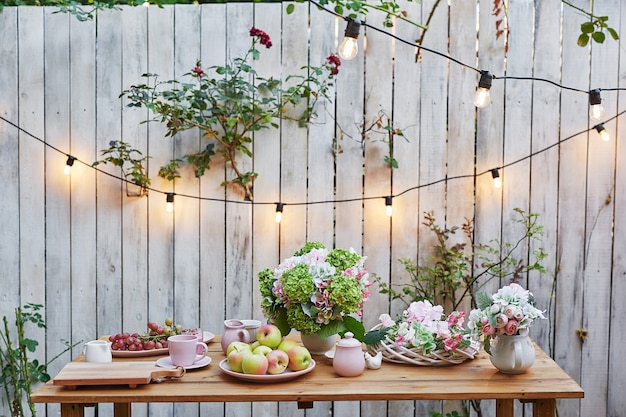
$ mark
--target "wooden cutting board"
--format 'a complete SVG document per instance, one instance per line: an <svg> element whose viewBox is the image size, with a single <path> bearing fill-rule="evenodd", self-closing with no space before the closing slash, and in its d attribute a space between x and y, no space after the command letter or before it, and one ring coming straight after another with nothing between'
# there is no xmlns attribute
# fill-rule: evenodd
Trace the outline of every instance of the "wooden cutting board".
<svg viewBox="0 0 626 417"><path fill-rule="evenodd" d="M181 367L170 369L159 367L153 362L134 362L112 362L108 363L70 362L53 379L53 385L59 385L66 386L74 390L77 386L94 385L128 385L133 388L140 384L148 384L154 379L168 377L181 377L185 374L185 370Z"/></svg>

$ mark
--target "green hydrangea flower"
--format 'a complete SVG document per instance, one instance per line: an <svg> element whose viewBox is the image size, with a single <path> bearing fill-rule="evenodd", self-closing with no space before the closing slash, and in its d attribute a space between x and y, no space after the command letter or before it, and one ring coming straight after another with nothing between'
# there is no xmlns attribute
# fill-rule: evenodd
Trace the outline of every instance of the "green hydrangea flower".
<svg viewBox="0 0 626 417"><path fill-rule="evenodd" d="M298 305L295 305L287 309L287 321L289 325L293 328L297 329L303 334L314 334L319 332L321 328L320 324L316 322L314 318L310 317L303 312L302 308Z"/></svg>
<svg viewBox="0 0 626 417"><path fill-rule="evenodd" d="M329 284L328 288L330 301L338 308L346 313L356 312L363 298L363 294L359 283L353 278L349 276L336 275Z"/></svg>
<svg viewBox="0 0 626 417"><path fill-rule="evenodd" d="M344 249L338 248L331 251L328 255L326 259L327 262L339 270L344 270L355 265L362 257L355 252Z"/></svg>
<svg viewBox="0 0 626 417"><path fill-rule="evenodd" d="M298 264L290 270L284 271L281 277L281 281L283 285L285 294L291 302L306 303L310 301L311 294L316 290L310 276L308 264Z"/></svg>
<svg viewBox="0 0 626 417"><path fill-rule="evenodd" d="M322 243L314 241L312 242L308 242L299 250L294 253L294 256L301 256L305 254L310 252L313 249L324 249L325 247Z"/></svg>
<svg viewBox="0 0 626 417"><path fill-rule="evenodd" d="M275 278L273 272L268 268L267 268L258 273L260 288L260 292L263 297L273 297L272 289L273 287L273 283L275 282Z"/></svg>

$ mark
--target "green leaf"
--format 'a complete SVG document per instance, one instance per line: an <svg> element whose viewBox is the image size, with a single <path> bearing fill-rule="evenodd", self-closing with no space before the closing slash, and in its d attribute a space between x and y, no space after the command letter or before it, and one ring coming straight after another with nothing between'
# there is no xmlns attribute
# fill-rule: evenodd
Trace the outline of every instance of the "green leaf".
<svg viewBox="0 0 626 417"><path fill-rule="evenodd" d="M595 30L595 25L591 22L586 22L582 24L581 25L581 29L582 33L586 34L590 34L594 32Z"/></svg>
<svg viewBox="0 0 626 417"><path fill-rule="evenodd" d="M364 339L365 332L363 324L358 320L351 316L344 316L343 320L345 327L348 331L352 332L355 338L360 341L363 341Z"/></svg>
<svg viewBox="0 0 626 417"><path fill-rule="evenodd" d="M287 14L291 14L293 13L295 9L295 5L292 3L287 6L286 11Z"/></svg>
<svg viewBox="0 0 626 417"><path fill-rule="evenodd" d="M589 36L583 33L583 34L580 35L577 41L578 46L584 47L588 44L589 40Z"/></svg>
<svg viewBox="0 0 626 417"><path fill-rule="evenodd" d="M592 34L592 38L595 42L599 43L603 43L605 40L606 39L606 35L602 32L595 32Z"/></svg>
<svg viewBox="0 0 626 417"><path fill-rule="evenodd" d="M476 294L476 300L477 306L480 310L484 310L486 308L491 304L492 300L491 296L484 292L480 292Z"/></svg>
<svg viewBox="0 0 626 417"><path fill-rule="evenodd" d="M367 332L364 336L363 342L369 346L377 346L380 342L384 340L386 336L389 329L388 327L380 327L380 328Z"/></svg>
<svg viewBox="0 0 626 417"><path fill-rule="evenodd" d="M614 40L619 40L619 36L616 30L612 28L608 27L607 30L611 36Z"/></svg>

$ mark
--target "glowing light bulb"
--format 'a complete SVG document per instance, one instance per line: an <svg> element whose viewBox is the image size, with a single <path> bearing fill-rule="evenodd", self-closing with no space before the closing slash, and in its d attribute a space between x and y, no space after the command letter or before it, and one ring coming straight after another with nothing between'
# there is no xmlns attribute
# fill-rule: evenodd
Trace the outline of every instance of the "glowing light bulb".
<svg viewBox="0 0 626 417"><path fill-rule="evenodd" d="M499 170L496 168L497 169L492 169L491 172L493 180L494 187L497 188L501 188L502 186L502 180L499 174Z"/></svg>
<svg viewBox="0 0 626 417"><path fill-rule="evenodd" d="M610 141L610 136L603 125L603 124L599 123L601 124L596 125L595 128L598 133L599 134L601 139L606 142Z"/></svg>
<svg viewBox="0 0 626 417"><path fill-rule="evenodd" d="M386 215L389 217L393 216L392 215L392 196L386 196L385 199L386 211Z"/></svg>
<svg viewBox="0 0 626 417"><path fill-rule="evenodd" d="M358 38L361 24L359 20L355 19L348 18L347 26L344 34L344 38L338 49L338 52L341 58L345 60L350 60L356 57L358 50Z"/></svg>
<svg viewBox="0 0 626 417"><path fill-rule="evenodd" d="M276 203L276 212L275 219L276 223L280 223L282 219L282 215L284 203Z"/></svg>
<svg viewBox="0 0 626 417"><path fill-rule="evenodd" d="M594 89L589 92L589 102L590 106L589 111L589 115L593 120L599 121L603 119L605 114L605 110L601 103L601 95L599 89Z"/></svg>
<svg viewBox="0 0 626 417"><path fill-rule="evenodd" d="M173 212L174 206L173 208L174 198L174 193L167 193L166 196L166 211L169 213Z"/></svg>
<svg viewBox="0 0 626 417"><path fill-rule="evenodd" d="M490 103L490 90L492 83L493 75L488 71L481 71L481 76L479 81L478 88L474 95L473 100L474 105L478 108L483 108L487 107Z"/></svg>
<svg viewBox="0 0 626 417"><path fill-rule="evenodd" d="M71 171L71 169L74 163L76 158L70 155L68 155L68 156L65 167L64 168L64 174L66 175L70 175Z"/></svg>

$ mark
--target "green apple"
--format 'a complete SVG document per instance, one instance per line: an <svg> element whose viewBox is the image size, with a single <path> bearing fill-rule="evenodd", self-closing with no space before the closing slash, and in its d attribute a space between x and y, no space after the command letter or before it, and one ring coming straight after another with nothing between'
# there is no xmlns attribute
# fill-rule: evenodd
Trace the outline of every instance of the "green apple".
<svg viewBox="0 0 626 417"><path fill-rule="evenodd" d="M286 369L289 363L289 358L286 352L276 349L267 354L266 356L268 360L268 367L267 374L279 374L283 373Z"/></svg>
<svg viewBox="0 0 626 417"><path fill-rule="evenodd" d="M276 349L281 350L285 352L287 352L293 347L299 346L299 345L296 341L289 339L283 339L283 340Z"/></svg>
<svg viewBox="0 0 626 417"><path fill-rule="evenodd" d="M240 351L245 350L252 350L249 344L239 341L233 341L228 345L226 354L227 356L234 350Z"/></svg>
<svg viewBox="0 0 626 417"><path fill-rule="evenodd" d="M266 355L270 353L273 349L268 346L262 345L260 345L253 350L251 351L255 354L260 353L264 355Z"/></svg>
<svg viewBox="0 0 626 417"><path fill-rule="evenodd" d="M289 359L288 367L293 371L298 371L303 370L308 368L311 363L312 358L310 353L306 347L302 346L297 346L292 348L287 352Z"/></svg>
<svg viewBox="0 0 626 417"><path fill-rule="evenodd" d="M239 350L233 349L227 358L227 362L231 370L235 372L243 372L243 362L246 357L254 355L249 349Z"/></svg>
<svg viewBox="0 0 626 417"><path fill-rule="evenodd" d="M253 352L257 347L261 346L260 342L256 341L254 341L254 342L250 344L250 347Z"/></svg>
<svg viewBox="0 0 626 417"><path fill-rule="evenodd" d="M279 328L272 324L265 324L260 326L256 334L257 341L262 345L269 346L270 348L275 349L281 343L282 339L282 335Z"/></svg>
<svg viewBox="0 0 626 417"><path fill-rule="evenodd" d="M243 358L242 365L242 369L244 374L265 375L267 372L269 364L267 357L261 353L256 354L252 353L247 355Z"/></svg>

